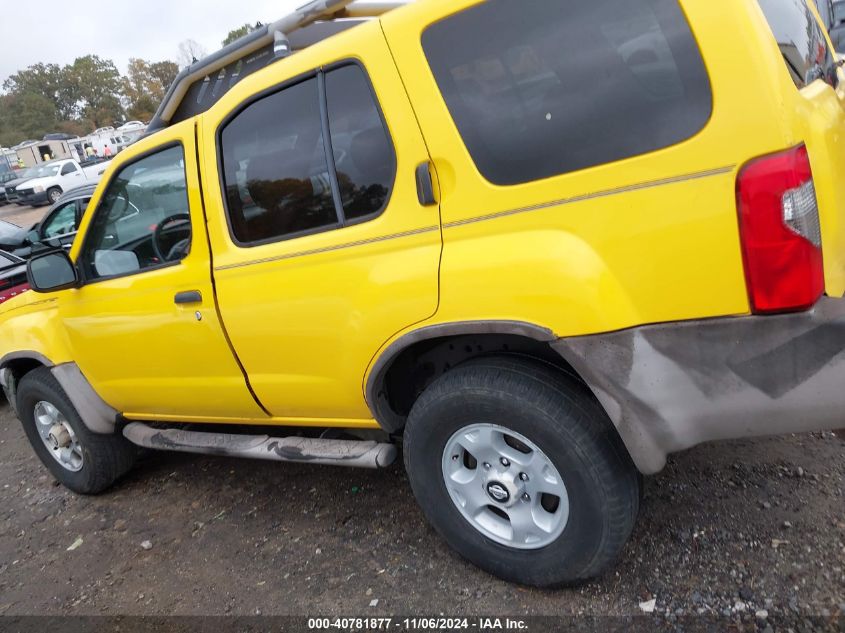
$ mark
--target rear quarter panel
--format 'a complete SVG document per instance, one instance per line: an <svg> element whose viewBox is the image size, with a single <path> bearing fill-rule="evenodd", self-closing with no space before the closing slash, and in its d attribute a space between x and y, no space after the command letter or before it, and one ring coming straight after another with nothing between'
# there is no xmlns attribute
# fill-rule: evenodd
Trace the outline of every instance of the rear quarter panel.
<svg viewBox="0 0 845 633"><path fill-rule="evenodd" d="M709 123L692 138L656 152L523 185L504 187L488 183L475 167L439 91L422 49L421 36L427 26L474 4L476 0L431 0L385 15L382 24L402 75L415 80L405 82L433 158L441 188L444 250L441 272L441 304L435 322L481 319L523 320L552 329L559 336L574 336L615 330L647 323L695 319L747 313L749 309L738 235L735 189L737 170L750 158L779 150L792 142L783 132L781 107L767 85L778 68L758 54L760 29L756 2L741 0L731 3L732 20L725 20L725 5L697 0L681 1L711 80L713 108Z"/></svg>

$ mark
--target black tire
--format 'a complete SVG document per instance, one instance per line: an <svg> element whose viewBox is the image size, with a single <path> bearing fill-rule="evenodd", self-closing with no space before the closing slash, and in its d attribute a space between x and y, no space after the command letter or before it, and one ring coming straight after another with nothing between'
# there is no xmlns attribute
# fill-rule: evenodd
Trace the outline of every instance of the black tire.
<svg viewBox="0 0 845 633"><path fill-rule="evenodd" d="M584 385L554 368L530 359L503 356L475 359L453 369L432 383L413 406L404 433L404 461L415 497L432 525L459 554L484 570L506 580L541 587L576 584L598 576L617 559L631 533L638 514L642 479L604 410ZM512 429L534 443L551 461L563 479L569 501L569 517L560 536L540 549L519 549L502 544L486 536L460 513L446 488L441 461L448 441L458 430L481 421Z"/></svg>
<svg viewBox="0 0 845 633"><path fill-rule="evenodd" d="M63 193L60 187L53 187L47 190L47 194L48 204L52 205L56 203Z"/></svg>
<svg viewBox="0 0 845 633"><path fill-rule="evenodd" d="M119 435L106 435L93 433L85 425L67 396L48 368L44 367L28 372L19 383L16 396L18 414L25 432L37 456L57 480L67 488L80 494L93 495L105 490L132 468L137 454L135 446ZM58 462L47 448L38 433L34 412L35 406L40 401L49 402L62 414L78 439L83 459L81 469L75 472L67 469Z"/></svg>

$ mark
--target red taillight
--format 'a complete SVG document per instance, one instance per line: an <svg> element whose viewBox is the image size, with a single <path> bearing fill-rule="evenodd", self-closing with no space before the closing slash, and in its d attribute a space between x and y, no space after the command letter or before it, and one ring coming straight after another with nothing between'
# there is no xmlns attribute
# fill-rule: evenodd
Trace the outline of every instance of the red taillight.
<svg viewBox="0 0 845 633"><path fill-rule="evenodd" d="M740 232L747 287L752 310L756 313L773 313L805 310L814 305L824 292L824 277L818 209L809 160L806 147L802 145L789 151L755 160L745 166L738 175L737 192Z"/></svg>

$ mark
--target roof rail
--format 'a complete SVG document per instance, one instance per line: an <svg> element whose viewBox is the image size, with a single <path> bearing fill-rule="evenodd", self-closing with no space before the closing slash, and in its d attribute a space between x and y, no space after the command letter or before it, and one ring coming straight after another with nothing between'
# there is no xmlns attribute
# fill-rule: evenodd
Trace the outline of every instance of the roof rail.
<svg viewBox="0 0 845 633"><path fill-rule="evenodd" d="M406 4L411 0L384 2L365 2L353 0L312 0L292 13L268 25L263 26L207 57L190 65L179 73L169 89L147 129L148 134L206 110L219 100L234 84L253 72L308 46ZM186 108L187 97L195 102Z"/></svg>

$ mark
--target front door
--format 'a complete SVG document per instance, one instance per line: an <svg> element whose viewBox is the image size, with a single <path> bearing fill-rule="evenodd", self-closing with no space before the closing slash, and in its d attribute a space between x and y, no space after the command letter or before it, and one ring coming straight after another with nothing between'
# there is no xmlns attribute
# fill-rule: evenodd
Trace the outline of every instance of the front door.
<svg viewBox="0 0 845 633"><path fill-rule="evenodd" d="M195 131L192 121L175 126L136 146L113 174L103 193L91 201L95 211L83 222L83 235L72 251L83 280L82 287L61 294L59 313L66 327L75 361L102 398L131 419L246 419L267 417L251 396L242 373L228 345L217 314L210 274L210 259L196 163Z"/></svg>

